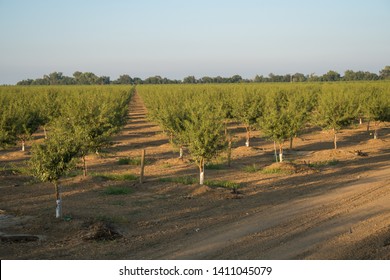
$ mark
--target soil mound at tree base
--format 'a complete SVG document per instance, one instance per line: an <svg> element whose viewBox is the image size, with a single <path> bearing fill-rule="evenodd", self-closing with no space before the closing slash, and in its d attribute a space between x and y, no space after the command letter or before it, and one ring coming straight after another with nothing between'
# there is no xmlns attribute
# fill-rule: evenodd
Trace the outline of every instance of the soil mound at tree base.
<svg viewBox="0 0 390 280"><path fill-rule="evenodd" d="M204 185L196 187L191 193L190 196L196 196L204 194L210 191L212 189L209 187Z"/></svg>
<svg viewBox="0 0 390 280"><path fill-rule="evenodd" d="M263 168L264 173L283 173L290 174L297 173L312 172L313 170L309 167L303 164L301 165L296 164L289 162L277 162L279 163L274 163L270 165Z"/></svg>
<svg viewBox="0 0 390 280"><path fill-rule="evenodd" d="M106 223L102 222L98 222L89 226L87 230L81 234L81 236L82 240L87 241L96 240L94 241L114 240L122 237L122 235L112 226Z"/></svg>

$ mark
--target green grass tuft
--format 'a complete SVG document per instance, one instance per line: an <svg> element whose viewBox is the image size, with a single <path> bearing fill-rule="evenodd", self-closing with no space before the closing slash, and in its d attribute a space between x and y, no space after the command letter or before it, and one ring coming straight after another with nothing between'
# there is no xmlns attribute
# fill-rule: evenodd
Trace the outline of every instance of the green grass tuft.
<svg viewBox="0 0 390 280"><path fill-rule="evenodd" d="M105 180L118 181L133 181L138 179L138 177L136 175L132 174L119 174L101 173L96 173L91 176L96 177L97 177L101 178Z"/></svg>
<svg viewBox="0 0 390 280"><path fill-rule="evenodd" d="M294 171L286 170L285 170L281 168L265 168L259 171L261 172L259 173L264 174L287 174L285 175L289 174L292 174L293 172Z"/></svg>
<svg viewBox="0 0 390 280"><path fill-rule="evenodd" d="M236 190L239 188L240 188L240 184L234 182L228 181L222 181L206 180L204 184L210 187L220 187L229 189Z"/></svg>
<svg viewBox="0 0 390 280"><path fill-rule="evenodd" d="M192 177L188 176L183 176L185 177L175 177L161 178L160 181L163 182L171 182L178 183L186 185L189 185L194 184L198 182L198 180Z"/></svg>
<svg viewBox="0 0 390 280"><path fill-rule="evenodd" d="M133 190L126 186L111 186L102 192L106 195L124 195L129 194L133 192Z"/></svg>
<svg viewBox="0 0 390 280"><path fill-rule="evenodd" d="M213 163L206 163L205 165L205 169L208 170L220 170L224 168L224 165L223 164Z"/></svg>
<svg viewBox="0 0 390 280"><path fill-rule="evenodd" d="M256 164L252 164L252 165L245 166L242 170L245 172L250 173L255 173L259 171L260 171L260 169Z"/></svg>
<svg viewBox="0 0 390 280"><path fill-rule="evenodd" d="M124 158L119 158L118 160L118 164L121 165L135 165L137 166L141 164L141 158L139 157L134 158L126 157Z"/></svg>
<svg viewBox="0 0 390 280"><path fill-rule="evenodd" d="M240 189L240 184L234 182L228 181L207 180L205 180L204 185L214 188L220 187L234 190L235 192L239 187ZM183 177L175 177L161 178L160 181L163 182L171 182L178 183L186 185L190 185L194 184L199 183L198 179L189 176L185 176Z"/></svg>

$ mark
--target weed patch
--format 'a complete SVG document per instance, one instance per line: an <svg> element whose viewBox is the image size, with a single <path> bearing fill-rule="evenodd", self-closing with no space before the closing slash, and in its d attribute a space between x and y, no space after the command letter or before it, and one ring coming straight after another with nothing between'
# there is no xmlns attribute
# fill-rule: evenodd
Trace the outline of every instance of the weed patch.
<svg viewBox="0 0 390 280"><path fill-rule="evenodd" d="M186 185L189 185L194 184L198 182L198 180L192 177L188 176L183 176L185 177L175 177L161 178L160 181L163 182L171 182L178 183Z"/></svg>
<svg viewBox="0 0 390 280"><path fill-rule="evenodd" d="M128 157L123 157L125 158L119 158L117 163L120 165L125 165L140 166L141 164L141 157L136 157L132 158ZM145 161L145 165L153 163L154 162L150 159L146 158Z"/></svg>
<svg viewBox="0 0 390 280"><path fill-rule="evenodd" d="M234 182L228 181L222 181L206 180L204 184L212 188L214 187L215 188L221 187L222 188L230 189L234 192L236 193L239 188L240 188L240 184Z"/></svg>
<svg viewBox="0 0 390 280"><path fill-rule="evenodd" d="M136 175L132 174L119 174L101 173L96 173L91 176L96 177L103 179L103 180L120 181L132 181L137 180L138 177Z"/></svg>
<svg viewBox="0 0 390 280"><path fill-rule="evenodd" d="M286 170L281 168L263 168L265 169L261 169L260 172L262 174L266 174L264 175L271 174L275 174L288 175L293 173L294 172L290 170Z"/></svg>
<svg viewBox="0 0 390 280"><path fill-rule="evenodd" d="M220 170L224 168L223 164L213 163L206 163L205 165L205 169L208 170Z"/></svg>
<svg viewBox="0 0 390 280"><path fill-rule="evenodd" d="M106 195L124 195L132 193L133 191L132 189L126 186L111 186L106 189L105 189L103 193Z"/></svg>
<svg viewBox="0 0 390 280"><path fill-rule="evenodd" d="M260 169L256 164L251 164L253 165L244 166L246 167L242 168L243 171L249 173L255 173L261 170Z"/></svg>

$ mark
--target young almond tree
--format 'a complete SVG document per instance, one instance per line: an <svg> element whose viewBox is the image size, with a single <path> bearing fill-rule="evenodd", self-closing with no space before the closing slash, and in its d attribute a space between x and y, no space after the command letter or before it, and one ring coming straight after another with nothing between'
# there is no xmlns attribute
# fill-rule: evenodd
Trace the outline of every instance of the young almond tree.
<svg viewBox="0 0 390 280"><path fill-rule="evenodd" d="M235 92L232 97L233 98L232 107L232 114L234 118L242 124L243 124L246 130L246 140L245 144L248 148L250 145L250 140L252 127L256 124L256 120L261 116L262 112L262 99L260 95L255 92L249 91L242 92Z"/></svg>
<svg viewBox="0 0 390 280"><path fill-rule="evenodd" d="M311 92L296 91L296 89L293 89L294 91L286 93L287 95L287 103L283 109L287 115L287 119L289 123L287 130L288 137L290 141L289 149L293 149L293 139L298 136L306 124L309 116L312 109L315 96Z"/></svg>
<svg viewBox="0 0 390 280"><path fill-rule="evenodd" d="M385 121L390 121L390 93L383 91L378 90L380 89L373 88L369 93L364 95L364 104L362 105L364 114L368 120L368 126L367 130L369 130L369 125L370 121L374 121L374 139L378 139L378 126L380 122Z"/></svg>
<svg viewBox="0 0 390 280"><path fill-rule="evenodd" d="M279 147L279 161L283 163L283 145L286 139L292 136L290 130L293 124L293 120L289 114L292 113L287 110L288 104L287 95L282 92L267 95L266 102L264 108L264 112L262 118L258 118L258 124L262 129L263 133L274 141L274 143L278 143Z"/></svg>
<svg viewBox="0 0 390 280"><path fill-rule="evenodd" d="M0 101L1 105L0 112L0 147L6 147L6 146L15 144L17 138L16 134L15 123L15 116L13 111L11 107L7 103L5 99L5 97L0 95Z"/></svg>
<svg viewBox="0 0 390 280"><path fill-rule="evenodd" d="M12 107L12 111L14 115L14 130L17 137L21 143L21 150L25 152L25 145L26 141L30 139L33 133L38 129L41 124L41 120L38 113L37 109L33 107L31 101L28 99L32 97L26 94L21 97L23 98L18 98L14 103Z"/></svg>
<svg viewBox="0 0 390 280"><path fill-rule="evenodd" d="M57 207L56 208L56 218L62 217L62 201L58 182L65 172L72 166L73 160L79 153L79 148L76 142L72 140L72 135L60 128L55 128L50 135L51 136L42 143L34 145L31 150L32 155L29 162L30 167L34 176L44 182L49 182L53 183L55 190L55 195Z"/></svg>
<svg viewBox="0 0 390 280"><path fill-rule="evenodd" d="M92 152L98 152L98 150L109 145L110 136L119 131L120 127L124 124L125 118L127 114L127 105L126 98L120 102L121 96L113 94L107 95L101 92L90 94L83 94L78 96L63 106L62 111L61 126L69 131L74 139L78 141L80 150L80 155L83 162L84 177L87 173L86 156Z"/></svg>
<svg viewBox="0 0 390 280"><path fill-rule="evenodd" d="M205 177L204 170L205 162L216 156L226 145L226 139L224 133L223 117L222 109L214 106L213 102L205 97L207 96L196 96L194 100L190 103L188 105L189 118L185 122L183 133L183 137L187 140L189 150L199 168L200 178L199 183L203 186Z"/></svg>
<svg viewBox="0 0 390 280"><path fill-rule="evenodd" d="M318 125L319 125L324 129L329 129L333 130L334 136L333 143L334 141L334 149L337 149L337 133L344 127L352 123L357 114L357 109L353 105L352 98L345 93L344 92L325 88L325 91L321 93L318 97L318 103L314 117Z"/></svg>

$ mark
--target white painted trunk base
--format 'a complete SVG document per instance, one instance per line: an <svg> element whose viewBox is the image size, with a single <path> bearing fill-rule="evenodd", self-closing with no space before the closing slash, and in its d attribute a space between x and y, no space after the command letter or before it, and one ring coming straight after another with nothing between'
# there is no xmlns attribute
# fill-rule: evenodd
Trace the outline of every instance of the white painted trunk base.
<svg viewBox="0 0 390 280"><path fill-rule="evenodd" d="M200 185L203 185L204 183L204 171L200 172Z"/></svg>
<svg viewBox="0 0 390 280"><path fill-rule="evenodd" d="M183 157L183 149L181 146L179 153L180 153L179 158L182 159Z"/></svg>
<svg viewBox="0 0 390 280"><path fill-rule="evenodd" d="M62 200L61 198L57 200L56 201L56 218L58 218L62 217Z"/></svg>

